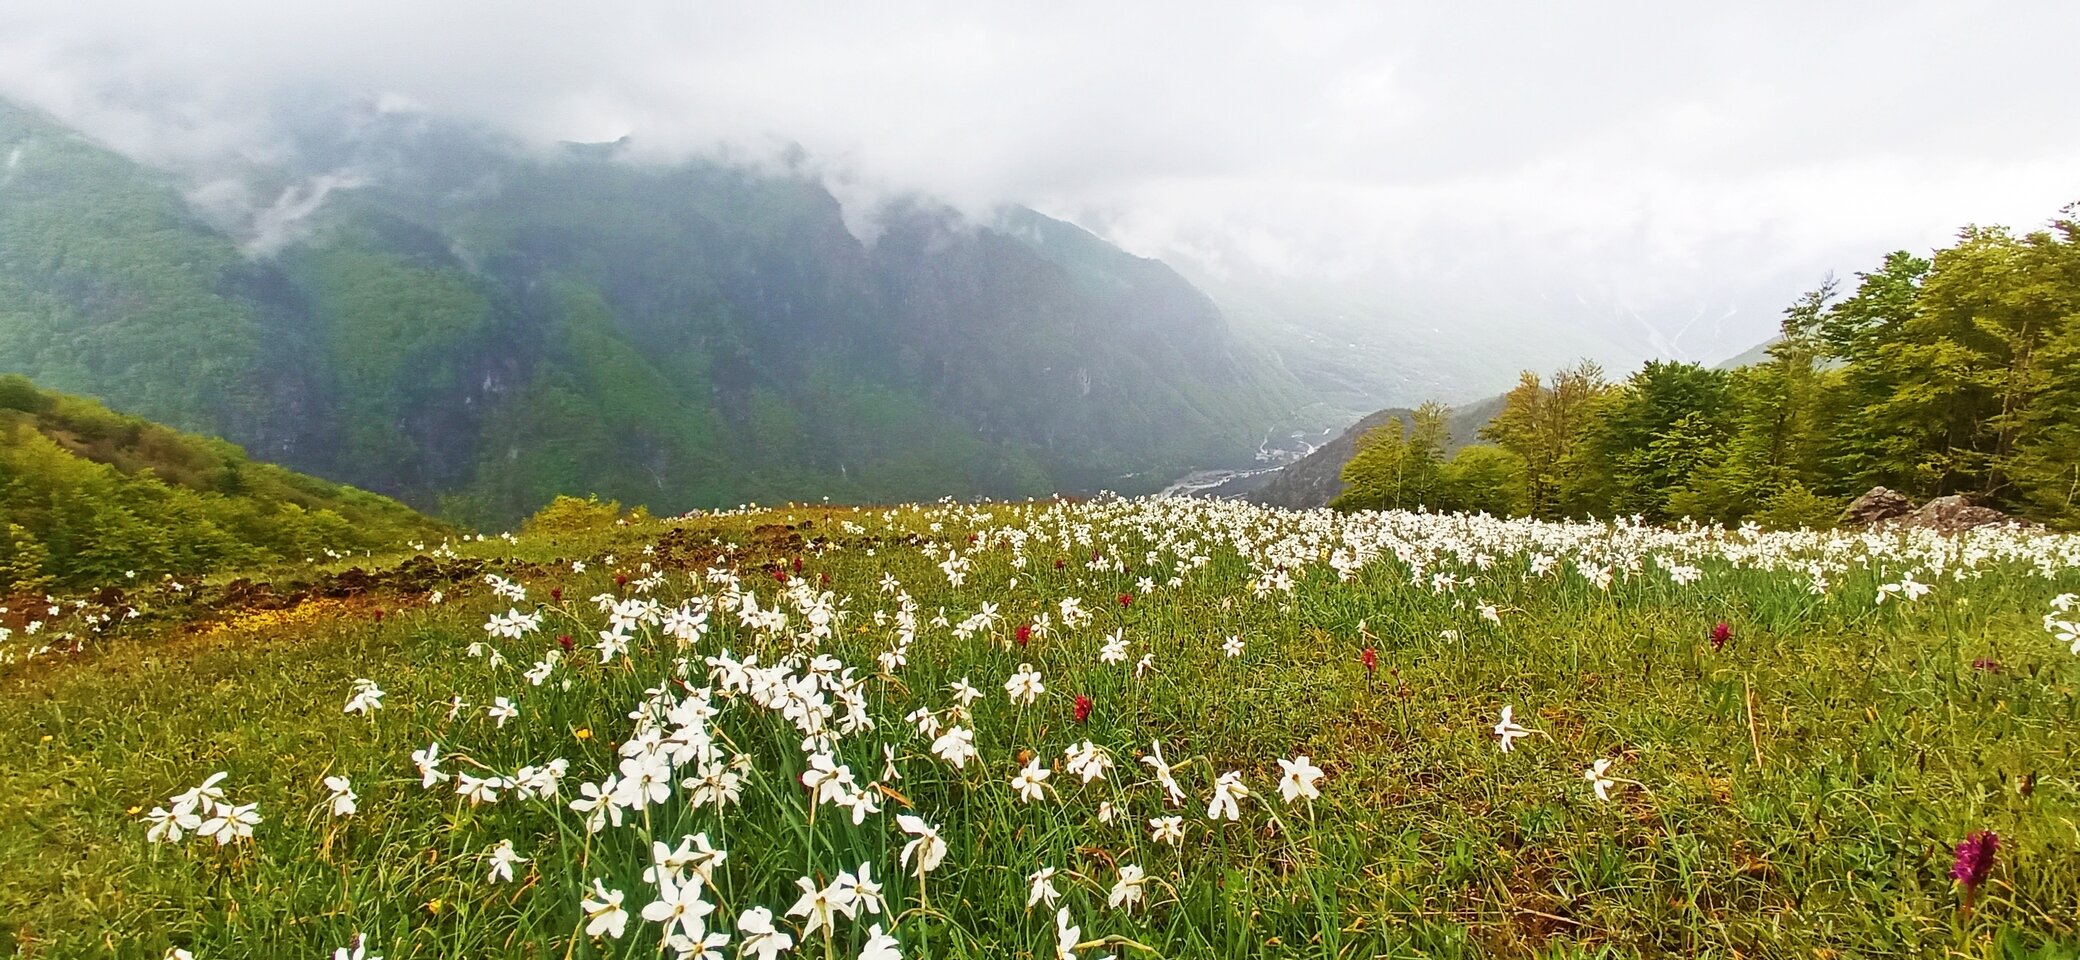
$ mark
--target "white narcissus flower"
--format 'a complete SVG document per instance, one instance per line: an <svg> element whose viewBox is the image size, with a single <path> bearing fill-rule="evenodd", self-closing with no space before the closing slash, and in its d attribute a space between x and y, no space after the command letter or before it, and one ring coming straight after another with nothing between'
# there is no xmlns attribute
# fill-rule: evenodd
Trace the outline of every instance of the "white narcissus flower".
<svg viewBox="0 0 2080 960"><path fill-rule="evenodd" d="M440 744L436 741L422 750L412 752L411 758L421 776L422 789L429 789L435 785L448 779L450 775L438 769L438 765L441 761Z"/></svg>
<svg viewBox="0 0 2080 960"><path fill-rule="evenodd" d="M1106 772L1111 766L1112 761L1103 749L1086 740L1065 750L1065 769L1072 775L1080 776L1085 784L1104 779Z"/></svg>
<svg viewBox="0 0 2080 960"><path fill-rule="evenodd" d="M1230 635L1222 645L1223 654L1230 658L1238 657L1244 652L1245 646L1239 635Z"/></svg>
<svg viewBox="0 0 2080 960"><path fill-rule="evenodd" d="M1020 772L1011 778L1011 786L1025 802L1035 802L1044 798L1044 785L1051 772L1047 768L1040 766L1037 758L1028 762Z"/></svg>
<svg viewBox="0 0 2080 960"><path fill-rule="evenodd" d="M581 900L581 908L587 920L585 931L587 936L598 937L604 935L618 940L624 935L629 915L622 905L624 897L622 891L605 889L601 880L595 879L593 885L593 895Z"/></svg>
<svg viewBox="0 0 2080 960"><path fill-rule="evenodd" d="M852 914L856 909L850 898L850 893L834 884L819 889L809 877L799 877L796 883L803 893L788 910L786 915L804 917L803 937L810 937L820 930L835 930L834 918L837 913Z"/></svg>
<svg viewBox="0 0 2080 960"><path fill-rule="evenodd" d="M1159 741L1152 741L1151 753L1141 758L1142 763L1150 767L1165 791L1168 802L1172 806L1182 805L1185 795L1175 778L1171 767L1163 758Z"/></svg>
<svg viewBox="0 0 2080 960"><path fill-rule="evenodd" d="M494 699L494 704L486 709L487 716L493 719L497 728L502 728L508 720L516 718L520 715L517 707L507 697L499 696Z"/></svg>
<svg viewBox="0 0 2080 960"><path fill-rule="evenodd" d="M978 755L974 745L974 733L965 727L952 727L933 742L931 749L934 755L951 764L957 769L963 769L966 763Z"/></svg>
<svg viewBox="0 0 2080 960"><path fill-rule="evenodd" d="M1020 706L1031 706L1045 691L1041 674L1033 669L1030 663L1021 663L1019 669L1004 685L1008 697L1013 704Z"/></svg>
<svg viewBox="0 0 2080 960"><path fill-rule="evenodd" d="M1174 846L1180 845L1184 837L1183 817L1179 816L1170 816L1166 817L1151 818L1148 822L1151 829L1152 839L1157 842L1167 842Z"/></svg>
<svg viewBox="0 0 2080 960"><path fill-rule="evenodd" d="M763 906L752 908L740 914L735 928L740 939L739 948L741 957L756 957L760 960L774 960L780 953L790 950L794 943L791 936L774 928L772 912Z"/></svg>
<svg viewBox="0 0 2080 960"><path fill-rule="evenodd" d="M342 776L325 776L322 783L330 792L330 815L337 817L350 816L357 812L357 796L352 789L349 778Z"/></svg>
<svg viewBox="0 0 2080 960"><path fill-rule="evenodd" d="M527 858L518 855L510 839L503 839L489 853L488 882L510 882L514 879L513 865L529 862Z"/></svg>
<svg viewBox="0 0 2080 960"><path fill-rule="evenodd" d="M1240 771L1230 771L1220 775L1216 782L1208 804L1207 818L1213 820L1225 819L1231 821L1239 820L1239 799L1249 796L1249 790L1241 781Z"/></svg>
<svg viewBox="0 0 2080 960"><path fill-rule="evenodd" d="M1057 871L1055 867L1047 866L1039 869L1029 876L1030 888L1028 903L1028 909L1043 902L1051 908L1061 895L1051 881Z"/></svg>
<svg viewBox="0 0 2080 960"><path fill-rule="evenodd" d="M1605 776L1612 761L1606 758L1598 758L1592 766L1583 772L1583 778L1591 783L1594 791L1599 800L1608 802L1609 798L1608 792L1609 788L1615 785L1615 781Z"/></svg>
<svg viewBox="0 0 2080 960"><path fill-rule="evenodd" d="M336 948L333 953L333 960L384 960L380 955L372 955L367 952L366 935L358 933L352 938L351 947Z"/></svg>
<svg viewBox="0 0 2080 960"><path fill-rule="evenodd" d="M197 830L198 836L214 840L220 847L242 839L250 839L253 835L253 827L262 822L262 817L257 811L257 802L236 806L219 802L215 807L213 816L203 822Z"/></svg>
<svg viewBox="0 0 2080 960"><path fill-rule="evenodd" d="M1513 718L1513 705L1506 705L1502 708L1500 720L1494 727L1494 733L1499 739L1500 749L1506 753L1511 751L1515 740L1531 735L1531 731L1516 723Z"/></svg>
<svg viewBox="0 0 2080 960"><path fill-rule="evenodd" d="M901 960L898 941L884 933L882 925L877 923L871 926L868 939L859 956L859 960Z"/></svg>
<svg viewBox="0 0 2080 960"><path fill-rule="evenodd" d="M689 878L684 882L666 874L658 879L659 894L656 900L644 906L640 914L644 920L664 925L664 935L668 937L681 930L687 938L697 941L705 937L705 918L716 909L702 898L703 884L698 878Z"/></svg>
<svg viewBox="0 0 2080 960"><path fill-rule="evenodd" d="M1119 868L1116 883L1111 889L1108 899L1108 906L1115 909L1122 908L1131 911L1134 905L1143 899L1144 892L1142 888L1148 879L1143 869L1135 864L1126 864Z"/></svg>
<svg viewBox="0 0 2080 960"><path fill-rule="evenodd" d="M915 815L899 814L897 818L900 829L916 838L907 842L901 853L901 862L910 867L920 876L938 867L945 857L948 847L936 828Z"/></svg>
<svg viewBox="0 0 2080 960"><path fill-rule="evenodd" d="M1299 799L1313 800L1320 797L1320 792L1316 785L1325 772L1311 763L1311 758L1305 754L1290 760L1278 760L1283 772L1279 785L1282 798L1288 805Z"/></svg>

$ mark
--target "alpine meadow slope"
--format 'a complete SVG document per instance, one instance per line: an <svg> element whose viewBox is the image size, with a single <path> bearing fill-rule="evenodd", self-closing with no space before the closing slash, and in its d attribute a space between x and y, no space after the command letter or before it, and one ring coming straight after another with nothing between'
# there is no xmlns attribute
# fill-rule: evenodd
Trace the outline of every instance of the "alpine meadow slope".
<svg viewBox="0 0 2080 960"><path fill-rule="evenodd" d="M182 428L222 435L270 461L388 494L460 522L509 523L560 493L590 493L669 510L791 498L874 500L1149 488L1191 467L1247 459L1263 432L1306 403L1304 389L1264 353L1237 343L1216 305L1163 263L1131 256L1077 227L1017 208L980 223L922 197L886 201L858 239L835 197L804 166L637 162L623 143L532 149L428 116L350 107L307 123L275 166L169 172L135 163L31 111L0 104L0 368Z"/></svg>
<svg viewBox="0 0 2080 960"><path fill-rule="evenodd" d="M349 551L402 549L411 539L442 537L446 529L389 499L249 460L234 445L115 413L90 400L40 390L20 376L0 375L0 598L27 597L51 587L134 587L167 575L195 575L338 557Z"/></svg>

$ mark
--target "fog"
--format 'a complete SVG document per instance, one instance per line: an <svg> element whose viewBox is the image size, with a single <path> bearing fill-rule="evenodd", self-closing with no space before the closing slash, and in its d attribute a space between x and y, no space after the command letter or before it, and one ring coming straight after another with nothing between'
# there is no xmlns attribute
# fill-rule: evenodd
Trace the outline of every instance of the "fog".
<svg viewBox="0 0 2080 960"><path fill-rule="evenodd" d="M1376 309L1343 318L1361 327L1409 324L1507 333L1512 324L1580 328L1585 351L1616 365L1654 354L1715 361L1767 336L1787 298L1826 275L1871 267L1887 249L1930 249L1968 222L2035 226L2080 197L2080 127L2070 100L2080 73L2070 49L2080 18L2072 4L1755 4L1715 10L1661 3L1401 9L1370 3L1289 8L1213 3L996 5L449 2L264 3L17 0L0 11L0 94L36 105L135 155L171 166L266 160L285 148L279 108L314 89L483 122L530 141L633 139L643 156L662 159L725 148L751 158L798 143L842 200L859 209L891 191L925 191L971 211L1016 202L1075 221L1138 253L1167 259L1214 289L1331 289ZM254 199L256 216L289 217L358 182L346 171L293 197Z"/></svg>

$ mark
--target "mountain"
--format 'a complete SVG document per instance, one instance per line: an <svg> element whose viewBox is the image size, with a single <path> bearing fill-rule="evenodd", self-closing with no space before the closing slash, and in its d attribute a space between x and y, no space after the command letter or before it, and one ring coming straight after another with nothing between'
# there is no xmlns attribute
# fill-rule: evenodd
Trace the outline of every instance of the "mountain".
<svg viewBox="0 0 2080 960"><path fill-rule="evenodd" d="M412 538L438 537L445 529L392 500L248 459L242 451L225 441L183 433L148 421L118 414L89 399L41 390L19 375L0 375L0 596L53 583L106 585L171 573L186 575L316 557L328 551L350 551L400 545Z"/></svg>
<svg viewBox="0 0 2080 960"><path fill-rule="evenodd" d="M1248 460L1263 434L1307 402L1308 392L1267 353L1237 339L1212 301L1163 263L1131 256L1073 225L1014 208L979 222L922 198L897 198L862 218L792 160L755 168L716 160L640 162L625 143L535 150L432 117L354 106L306 121L269 163L176 172L141 165L28 110L0 105L0 367L182 428L224 436L269 459L475 523L509 523L560 493L593 493L666 511L815 496L854 501L1154 487L1192 467Z"/></svg>
<svg viewBox="0 0 2080 960"><path fill-rule="evenodd" d="M1358 440L1374 429L1399 421L1404 427L1413 422L1414 410L1407 408L1390 408L1368 415L1336 437L1301 458L1269 474L1258 487L1243 493L1243 498L1256 503L1293 509L1312 509L1326 506L1346 488L1341 476L1344 467L1356 453ZM1503 399L1500 395L1452 408L1448 421L1449 438L1446 455L1476 441L1478 433L1502 408Z"/></svg>

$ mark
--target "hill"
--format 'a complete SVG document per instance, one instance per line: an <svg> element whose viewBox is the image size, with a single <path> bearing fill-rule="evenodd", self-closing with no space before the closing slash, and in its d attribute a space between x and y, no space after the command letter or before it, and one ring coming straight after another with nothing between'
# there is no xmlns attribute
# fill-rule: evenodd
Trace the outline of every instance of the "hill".
<svg viewBox="0 0 2080 960"><path fill-rule="evenodd" d="M328 123L313 119L276 164L251 169L168 172L139 165L29 111L0 107L0 367L186 429L223 435L268 459L472 522L509 523L560 493L594 493L667 511L789 498L872 500L1150 488L1191 467L1248 459L1264 431L1304 404L1305 390L1264 352L1237 341L1214 303L1162 263L1132 256L1069 224L1016 208L979 222L919 197L848 212L808 170L699 160L665 164L632 160L624 144L534 150L428 116L346 108Z"/></svg>
<svg viewBox="0 0 2080 960"><path fill-rule="evenodd" d="M1368 415L1336 437L1305 456L1274 471L1262 485L1244 494L1244 499L1261 504L1292 509L1310 509L1326 506L1346 488L1342 478L1343 467L1356 454L1358 441L1372 430L1399 421L1406 430L1416 411L1406 408L1391 408ZM1449 443L1444 451L1447 455L1475 441L1479 432L1502 408L1503 397L1497 396L1452 408L1449 420Z"/></svg>
<svg viewBox="0 0 2080 960"><path fill-rule="evenodd" d="M444 529L392 500L248 459L236 446L112 412L92 400L40 390L20 376L0 375L0 595L70 584L126 584L164 574L188 575L312 558L329 553L402 546L408 539L438 536Z"/></svg>

